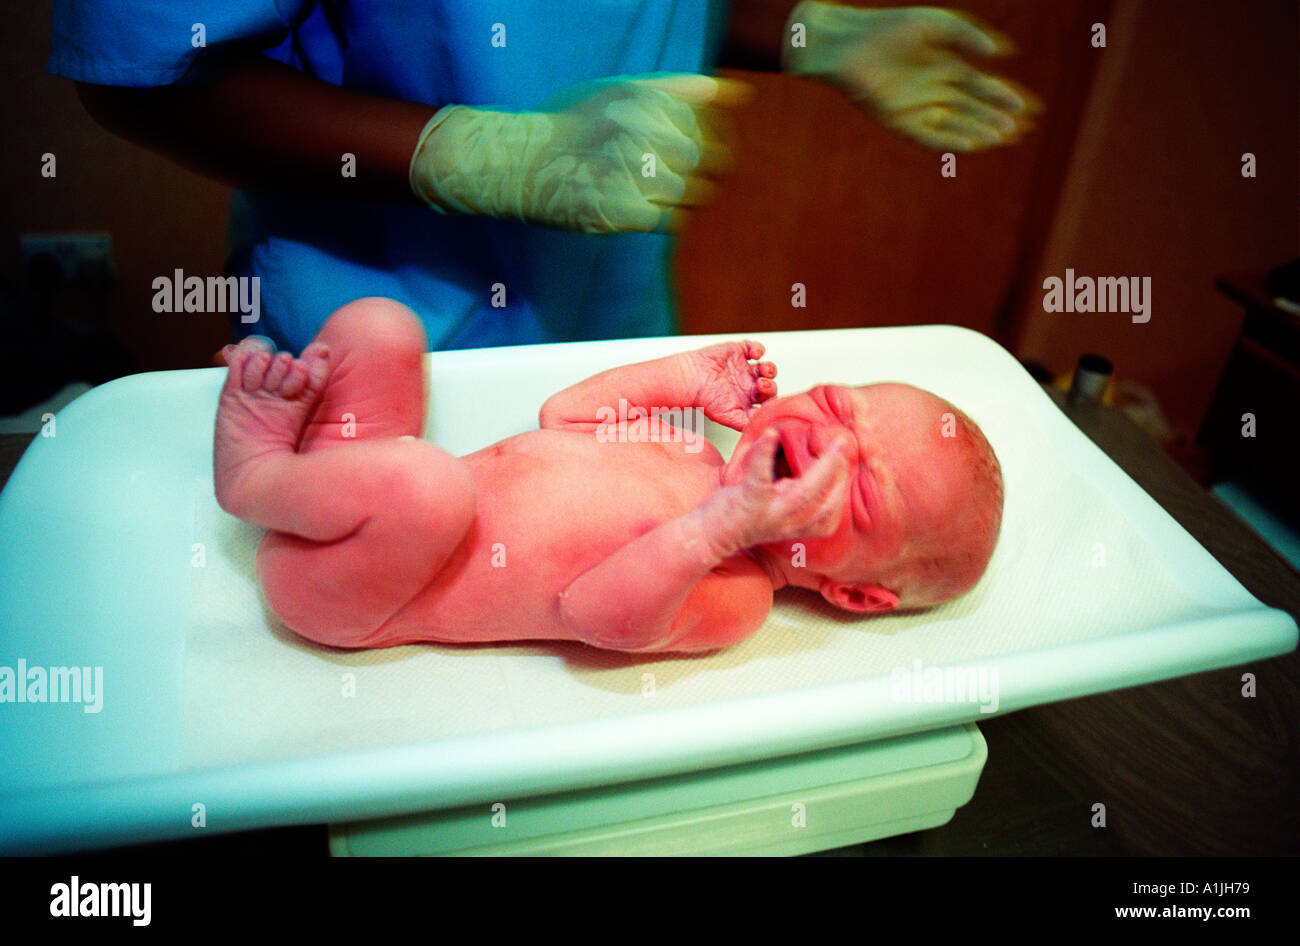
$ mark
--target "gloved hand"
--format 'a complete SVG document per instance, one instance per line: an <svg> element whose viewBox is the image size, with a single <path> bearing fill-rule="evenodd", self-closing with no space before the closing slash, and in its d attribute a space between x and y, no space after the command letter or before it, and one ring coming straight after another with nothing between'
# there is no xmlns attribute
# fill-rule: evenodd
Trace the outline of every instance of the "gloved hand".
<svg viewBox="0 0 1300 946"><path fill-rule="evenodd" d="M409 175L413 192L443 213L479 214L586 232L671 230L678 224L681 209L702 203L710 191L709 178L727 165L726 154L717 132L721 107L738 102L741 84L694 74L665 74L646 77L595 80L574 86L531 111L509 112L456 105L444 107L427 123L413 155Z"/></svg>
<svg viewBox="0 0 1300 946"><path fill-rule="evenodd" d="M837 87L865 111L899 133L935 151L972 151L1013 142L1025 126L1031 101L1004 82L984 74L967 64L956 51L987 56L1009 52L1010 43L981 29L959 14L933 7L867 10L807 0L795 6L789 19L782 49L782 69L792 74L818 79ZM803 23L805 46L792 45L794 25Z"/></svg>

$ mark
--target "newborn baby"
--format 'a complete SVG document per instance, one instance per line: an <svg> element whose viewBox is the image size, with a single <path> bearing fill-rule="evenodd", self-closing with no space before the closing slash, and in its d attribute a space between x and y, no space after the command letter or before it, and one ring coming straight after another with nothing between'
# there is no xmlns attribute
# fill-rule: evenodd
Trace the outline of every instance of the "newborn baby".
<svg viewBox="0 0 1300 946"><path fill-rule="evenodd" d="M382 647L415 642L570 640L622 651L705 651L737 642L759 629L772 607L774 590L790 585L813 590L850 612L926 607L961 595L977 582L991 556L1001 524L1002 488L998 460L975 424L939 397L906 385L820 386L800 395L776 398L775 367L757 342L726 343L604 372L552 396L540 409L539 427L459 459L419 438L425 415L423 326L408 309L387 299L362 299L339 309L297 360L255 337L223 351L229 369L215 424L215 491L223 510L268 530L257 552L256 571L270 607L288 627L311 640L341 648ZM692 407L743 434L728 461L703 439L691 444L657 414L644 421L646 436L618 441L603 427L621 398L633 407Z"/></svg>

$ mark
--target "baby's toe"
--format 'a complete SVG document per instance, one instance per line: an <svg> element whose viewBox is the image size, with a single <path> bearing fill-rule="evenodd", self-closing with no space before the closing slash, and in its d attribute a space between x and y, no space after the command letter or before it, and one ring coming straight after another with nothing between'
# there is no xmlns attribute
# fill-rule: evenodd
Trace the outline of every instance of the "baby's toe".
<svg viewBox="0 0 1300 946"><path fill-rule="evenodd" d="M287 352L281 352L273 358L263 383L263 388L273 394L281 394L281 387L285 379L289 374L292 368L294 360L291 354Z"/></svg>
<svg viewBox="0 0 1300 946"><path fill-rule="evenodd" d="M306 387L308 380L308 367L300 360L295 360L280 387L280 396L287 399L296 398Z"/></svg>
<svg viewBox="0 0 1300 946"><path fill-rule="evenodd" d="M245 360L243 369L242 388L245 392L251 394L261 388L272 360L270 355L263 350L252 354Z"/></svg>
<svg viewBox="0 0 1300 946"><path fill-rule="evenodd" d="M226 388L242 388L244 369L248 356L238 345L227 345L222 350L221 354L228 368Z"/></svg>
<svg viewBox="0 0 1300 946"><path fill-rule="evenodd" d="M268 337L257 335L251 335L244 338L234 347L250 356L262 353L273 356L277 350L274 344Z"/></svg>
<svg viewBox="0 0 1300 946"><path fill-rule="evenodd" d="M319 358L328 358L330 350L328 346L322 342L311 342L303 351L300 356L299 360L305 363L309 363Z"/></svg>
<svg viewBox="0 0 1300 946"><path fill-rule="evenodd" d="M321 388L329 376L331 368L329 347L323 343L313 342L303 351L300 361L306 368L306 385L313 390Z"/></svg>

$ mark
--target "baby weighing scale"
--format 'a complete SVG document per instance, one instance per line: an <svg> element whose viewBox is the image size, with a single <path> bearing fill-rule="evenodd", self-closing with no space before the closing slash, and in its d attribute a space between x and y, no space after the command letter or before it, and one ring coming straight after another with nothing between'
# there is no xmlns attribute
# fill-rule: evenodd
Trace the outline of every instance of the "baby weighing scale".
<svg viewBox="0 0 1300 946"><path fill-rule="evenodd" d="M1058 410L1008 351L962 327L928 326L761 334L784 394L822 383L912 382L961 406L984 430L1002 462L1007 497L999 546L982 581L965 597L926 612L862 617L836 611L812 594L782 591L767 624L748 640L706 656L629 656L569 644L427 645L358 652L333 651L295 637L265 609L251 566L260 531L225 514L212 497L212 427L224 368L135 374L87 391L47 422L0 495L0 669L39 668L48 685L0 704L0 853L53 853L282 825L329 823L334 854L795 854L939 826L974 794L987 751L976 723L1016 709L1267 658L1296 648L1295 622L1262 605ZM430 353L428 438L459 455L536 426L537 409L551 393L604 369L725 340L719 337L678 337ZM738 434L709 424L703 432L728 454ZM88 671L95 691L72 692L73 667Z"/></svg>

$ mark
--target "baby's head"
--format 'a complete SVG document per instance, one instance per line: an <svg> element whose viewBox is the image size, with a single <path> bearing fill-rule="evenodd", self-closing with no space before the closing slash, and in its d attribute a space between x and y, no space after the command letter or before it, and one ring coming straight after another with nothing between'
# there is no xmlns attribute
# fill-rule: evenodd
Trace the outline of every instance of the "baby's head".
<svg viewBox="0 0 1300 946"><path fill-rule="evenodd" d="M779 475L799 476L840 438L850 437L849 492L840 523L830 536L800 540L801 551L786 542L762 547L763 554L790 584L816 590L838 607L858 612L927 607L961 596L977 582L991 558L1000 528L1003 499L1001 470L993 450L975 423L953 405L926 391L905 384L885 383L855 387L823 385L801 394L773 399L754 413L728 463L727 482L743 477L755 441L765 430L776 427L782 444L776 463Z"/></svg>

